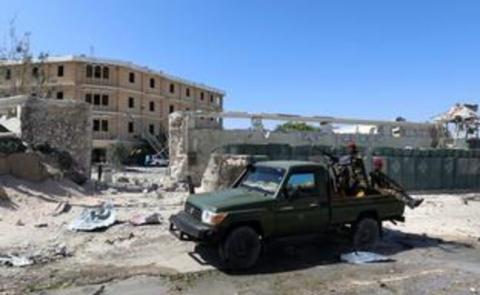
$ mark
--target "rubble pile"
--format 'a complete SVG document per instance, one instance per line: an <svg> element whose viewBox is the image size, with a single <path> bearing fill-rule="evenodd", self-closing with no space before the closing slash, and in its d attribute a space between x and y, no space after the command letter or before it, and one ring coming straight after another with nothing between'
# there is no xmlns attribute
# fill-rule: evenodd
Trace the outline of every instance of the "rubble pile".
<svg viewBox="0 0 480 295"><path fill-rule="evenodd" d="M42 249L38 250L34 250L24 249L16 251L6 254L0 254L0 265L8 266L13 267L23 267L32 265L37 264L44 264L52 262L63 258L70 257L74 254L70 251L69 251L64 243L54 243Z"/></svg>
<svg viewBox="0 0 480 295"><path fill-rule="evenodd" d="M230 187L239 177L247 166L259 160L265 160L265 158L260 156L242 155L215 153L211 155L211 156L205 172L202 178L201 185L198 191L205 192L209 192L224 189Z"/></svg>
<svg viewBox="0 0 480 295"><path fill-rule="evenodd" d="M68 152L62 151L52 148L47 144L30 147L14 136L0 137L0 175L4 175L9 174L18 178L30 181L43 181L50 178L59 179L65 177L70 179L78 184L82 184L86 182L87 178L83 171L73 159Z"/></svg>

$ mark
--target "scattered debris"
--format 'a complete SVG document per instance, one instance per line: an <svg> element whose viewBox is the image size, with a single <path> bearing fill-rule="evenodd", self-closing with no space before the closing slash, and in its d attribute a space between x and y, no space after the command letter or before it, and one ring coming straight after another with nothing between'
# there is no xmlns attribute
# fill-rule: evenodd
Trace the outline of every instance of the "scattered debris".
<svg viewBox="0 0 480 295"><path fill-rule="evenodd" d="M48 227L48 224L46 223L37 223L39 224L35 224L34 227L39 228L44 228Z"/></svg>
<svg viewBox="0 0 480 295"><path fill-rule="evenodd" d="M143 214L137 214L133 216L129 219L130 224L135 225L133 226L148 225L161 224L161 217L158 213L154 213L149 215Z"/></svg>
<svg viewBox="0 0 480 295"><path fill-rule="evenodd" d="M117 178L116 181L120 183L129 183L129 179L128 178L124 176L121 176Z"/></svg>
<svg viewBox="0 0 480 295"><path fill-rule="evenodd" d="M0 264L3 264L8 266L21 267L32 265L35 264L33 260L27 257L23 256L9 255L5 255L7 256L0 256Z"/></svg>
<svg viewBox="0 0 480 295"><path fill-rule="evenodd" d="M464 196L463 195L462 200L465 205L468 205L468 202L471 201L475 201L480 202L480 195L470 195L468 196Z"/></svg>
<svg viewBox="0 0 480 295"><path fill-rule="evenodd" d="M102 285L91 295L99 295L103 294L105 290L105 286L103 285Z"/></svg>
<svg viewBox="0 0 480 295"><path fill-rule="evenodd" d="M344 254L343 253L340 257L342 261L354 264L361 264L379 262L389 262L394 261L394 260L386 256L370 252L356 251L357 252L352 252Z"/></svg>
<svg viewBox="0 0 480 295"><path fill-rule="evenodd" d="M52 214L53 216L57 216L70 211L72 207L69 203L70 202L60 202Z"/></svg>
<svg viewBox="0 0 480 295"><path fill-rule="evenodd" d="M133 232L130 232L128 236L124 237L118 237L114 239L109 239L105 240L105 243L112 245L118 242L122 242L124 241L133 239L135 236Z"/></svg>
<svg viewBox="0 0 480 295"><path fill-rule="evenodd" d="M59 259L67 257L73 256L72 252L68 251L66 245L63 243L58 243L60 244L55 244L51 245L44 249L38 252L31 256L31 258L34 262L36 264L43 264L58 260Z"/></svg>
<svg viewBox="0 0 480 295"><path fill-rule="evenodd" d="M69 229L73 231L91 231L109 227L116 222L116 213L113 204L110 202L102 204L100 207L94 208L90 208L86 209L69 225Z"/></svg>

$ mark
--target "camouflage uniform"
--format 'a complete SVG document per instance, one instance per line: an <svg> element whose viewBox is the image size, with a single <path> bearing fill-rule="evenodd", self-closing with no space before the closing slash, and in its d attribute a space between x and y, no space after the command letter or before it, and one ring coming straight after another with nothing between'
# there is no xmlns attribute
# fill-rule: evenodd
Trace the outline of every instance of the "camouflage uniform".
<svg viewBox="0 0 480 295"><path fill-rule="evenodd" d="M352 153L352 154L344 156L340 159L339 164L341 168L340 177L340 184L342 188L346 195L357 195L365 191L368 187L368 181L367 176L364 165L363 159L356 153Z"/></svg>
<svg viewBox="0 0 480 295"><path fill-rule="evenodd" d="M390 196L394 197L405 204L412 209L419 205L419 201L414 199L405 192L395 181L390 178L380 170L376 169L370 173L370 178L372 187L383 195Z"/></svg>

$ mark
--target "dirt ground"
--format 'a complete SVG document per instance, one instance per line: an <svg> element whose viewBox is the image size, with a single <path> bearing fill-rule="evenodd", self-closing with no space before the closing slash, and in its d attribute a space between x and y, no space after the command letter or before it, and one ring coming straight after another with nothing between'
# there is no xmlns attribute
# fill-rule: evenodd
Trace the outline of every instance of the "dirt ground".
<svg viewBox="0 0 480 295"><path fill-rule="evenodd" d="M306 237L277 242L268 246L258 265L249 272L231 273L217 269L218 262L213 249L196 246L192 243L179 241L168 232L168 216L181 209L187 194L183 188L175 192L167 185L142 190L142 176L148 180L144 187L149 187L163 176L160 170L132 170L114 177L137 178L134 186L140 187L138 191L123 188L95 190L93 185L81 187L67 181L49 181L42 183L25 183L10 177L0 177L0 182L9 196L0 200L0 255L13 254L40 257L34 265L22 267L0 266L0 294L270 294L476 294L480 292L480 194L435 195L421 196L426 199L420 208L406 211L406 222L402 224L385 224L384 238L375 251L392 257L392 262L363 265L354 265L340 262L339 256L351 249L343 236ZM84 209L109 200L115 205L118 223L105 230L96 232L72 232L66 228ZM163 220L160 225L133 226L126 221L137 213L145 214L159 213ZM72 207L70 211L56 216L52 215L60 202L68 202ZM63 248L60 254L50 249Z"/></svg>

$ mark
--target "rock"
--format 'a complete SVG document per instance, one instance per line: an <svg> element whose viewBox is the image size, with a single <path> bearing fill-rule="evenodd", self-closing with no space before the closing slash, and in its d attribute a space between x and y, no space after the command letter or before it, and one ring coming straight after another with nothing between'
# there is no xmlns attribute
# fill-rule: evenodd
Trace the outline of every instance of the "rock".
<svg viewBox="0 0 480 295"><path fill-rule="evenodd" d="M118 242L122 242L124 241L133 239L135 236L133 232L131 232L125 237L117 237L113 239L109 239L105 240L105 243L112 245Z"/></svg>
<svg viewBox="0 0 480 295"><path fill-rule="evenodd" d="M105 290L105 286L103 285L99 287L100 288L96 290L92 295L99 295L103 294Z"/></svg>
<svg viewBox="0 0 480 295"><path fill-rule="evenodd" d="M70 211L72 207L71 206L68 202L60 202L52 214L53 216L57 216Z"/></svg>
<svg viewBox="0 0 480 295"><path fill-rule="evenodd" d="M34 227L39 228L44 228L48 227L48 224L46 223L37 223L39 224L35 224Z"/></svg>
<svg viewBox="0 0 480 295"><path fill-rule="evenodd" d="M128 183L130 182L128 178L123 176L119 177L116 179L117 182L122 183Z"/></svg>
<svg viewBox="0 0 480 295"><path fill-rule="evenodd" d="M137 214L133 216L129 219L129 223L135 226L161 224L162 219L160 215L158 213L154 213L149 215L141 214Z"/></svg>
<svg viewBox="0 0 480 295"><path fill-rule="evenodd" d="M21 219L18 219L15 225L18 226L24 226L25 225L22 221Z"/></svg>

